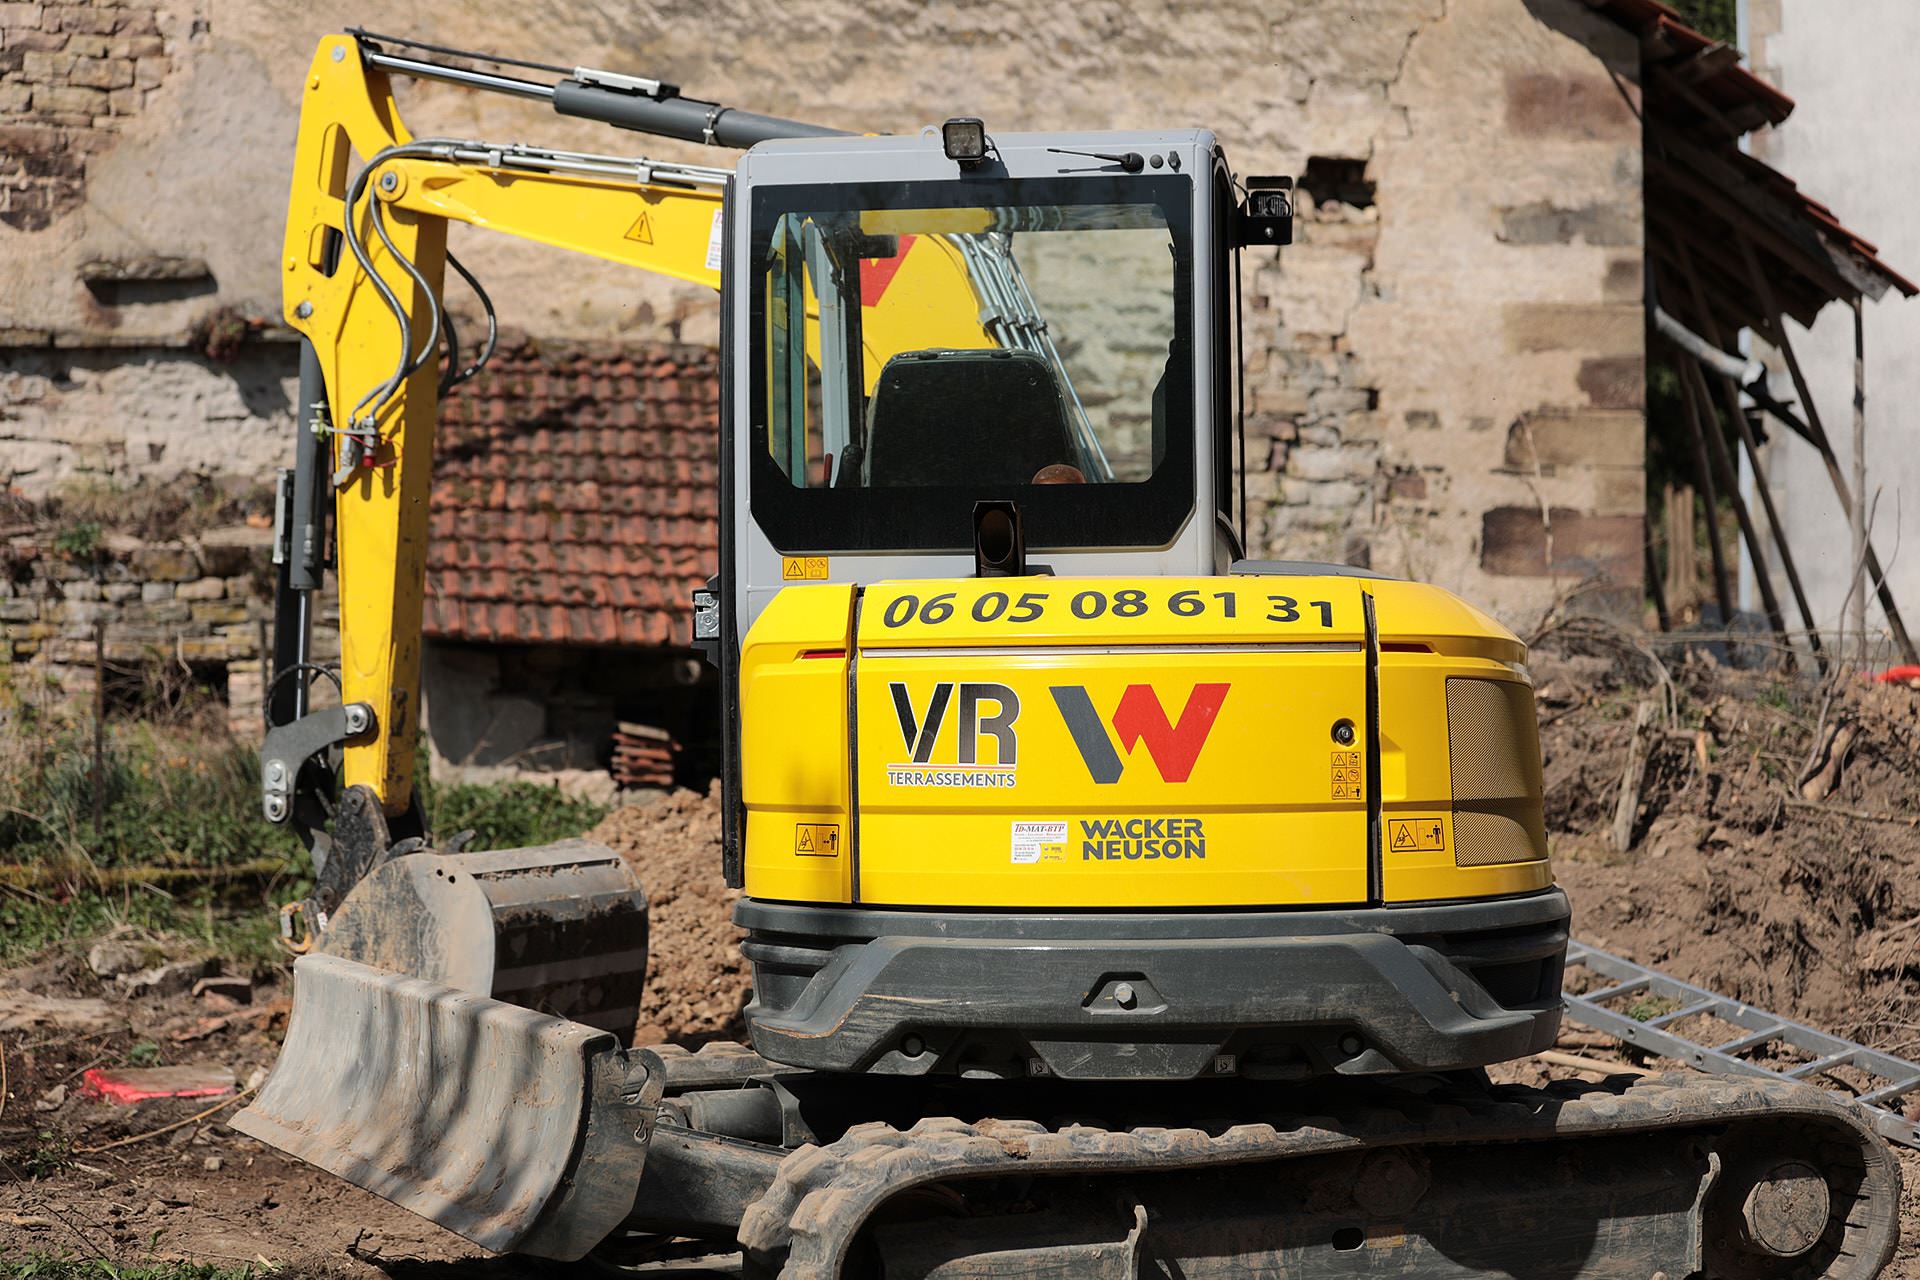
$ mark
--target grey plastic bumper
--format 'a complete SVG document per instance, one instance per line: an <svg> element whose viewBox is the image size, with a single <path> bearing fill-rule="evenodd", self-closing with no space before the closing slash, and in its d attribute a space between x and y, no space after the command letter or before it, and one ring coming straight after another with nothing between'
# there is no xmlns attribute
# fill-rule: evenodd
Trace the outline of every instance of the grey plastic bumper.
<svg viewBox="0 0 1920 1280"><path fill-rule="evenodd" d="M751 932L743 948L755 971L755 998L747 1012L755 1049L772 1060L818 1070L995 1077L1050 1076L1084 1079L1174 1079L1237 1075L1281 1079L1332 1073L1371 1074L1472 1069L1550 1047L1558 1030L1568 911L1565 895L1554 889L1510 900L1360 910L1165 914L954 915L742 901L734 918Z"/></svg>

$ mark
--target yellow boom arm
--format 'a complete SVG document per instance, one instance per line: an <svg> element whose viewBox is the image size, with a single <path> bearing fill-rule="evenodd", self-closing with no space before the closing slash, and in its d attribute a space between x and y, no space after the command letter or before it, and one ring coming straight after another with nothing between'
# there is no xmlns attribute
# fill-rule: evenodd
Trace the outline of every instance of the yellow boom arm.
<svg viewBox="0 0 1920 1280"><path fill-rule="evenodd" d="M353 37L333 34L319 44L305 88L283 253L285 320L310 340L320 362L330 409L343 703L370 705L374 724L345 743L341 784L369 786L388 815L403 813L410 802L419 699L425 559L440 366L436 334L450 220L717 289L724 170L411 136L400 119L386 72L367 66ZM862 312L868 370L877 373L891 353L923 347L994 345L977 323L954 324L980 311L962 256L942 237L916 240L902 266L922 281L915 290L893 290ZM349 228L346 198L351 188L362 188ZM929 289L953 305L927 306ZM349 179L355 153L368 168ZM406 319L406 364L398 309Z"/></svg>

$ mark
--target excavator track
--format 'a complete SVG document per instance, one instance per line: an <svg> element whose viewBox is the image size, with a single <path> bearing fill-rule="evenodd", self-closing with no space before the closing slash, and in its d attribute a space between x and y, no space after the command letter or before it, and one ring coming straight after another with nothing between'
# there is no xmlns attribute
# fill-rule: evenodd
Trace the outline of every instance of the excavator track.
<svg viewBox="0 0 1920 1280"><path fill-rule="evenodd" d="M1673 1075L1532 1087L1444 1084L1424 1094L1376 1086L1337 1112L1273 1115L1254 1123L1120 1129L999 1119L926 1118L905 1131L878 1122L855 1126L836 1142L796 1150L740 1224L748 1275L813 1280L865 1274L917 1278L1051 1274L1094 1277L1360 1274L1673 1277L1702 1275L1753 1280L1868 1280L1884 1267L1897 1241L1899 1166L1880 1141L1838 1103L1800 1085Z"/></svg>

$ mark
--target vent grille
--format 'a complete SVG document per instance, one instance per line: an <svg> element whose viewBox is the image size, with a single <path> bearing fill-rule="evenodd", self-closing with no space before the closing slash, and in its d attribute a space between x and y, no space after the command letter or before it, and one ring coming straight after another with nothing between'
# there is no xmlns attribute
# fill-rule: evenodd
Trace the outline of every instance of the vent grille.
<svg viewBox="0 0 1920 1280"><path fill-rule="evenodd" d="M1453 798L1453 830L1456 866L1469 867L1542 860L1548 856L1542 809L1542 769L1531 687L1521 682L1458 677L1447 679L1448 734Z"/></svg>

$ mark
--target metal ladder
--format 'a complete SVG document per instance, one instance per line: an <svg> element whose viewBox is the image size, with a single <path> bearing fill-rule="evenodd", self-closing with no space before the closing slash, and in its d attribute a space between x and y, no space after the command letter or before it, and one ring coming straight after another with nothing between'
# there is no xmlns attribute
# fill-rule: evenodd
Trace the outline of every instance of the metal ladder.
<svg viewBox="0 0 1920 1280"><path fill-rule="evenodd" d="M1579 995L1563 991L1565 1010L1574 1020L1653 1053L1717 1074L1782 1077L1821 1085L1863 1112L1880 1136L1907 1147L1920 1148L1920 1131L1895 1108L1903 1095L1920 1090L1920 1063L1882 1053L1687 983L1574 940L1567 949L1567 966L1582 965L1614 984ZM1747 1033L1715 1045L1695 1043L1667 1029L1689 1018L1705 1014L1742 1029ZM1813 1060L1776 1070L1738 1056L1772 1042L1793 1047ZM1850 1066L1879 1078L1885 1084L1855 1095L1820 1076L1840 1066ZM1605 1003L1629 996L1675 1004L1672 1010L1641 1020Z"/></svg>

